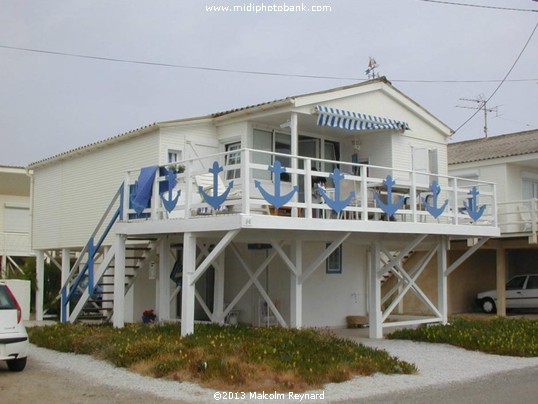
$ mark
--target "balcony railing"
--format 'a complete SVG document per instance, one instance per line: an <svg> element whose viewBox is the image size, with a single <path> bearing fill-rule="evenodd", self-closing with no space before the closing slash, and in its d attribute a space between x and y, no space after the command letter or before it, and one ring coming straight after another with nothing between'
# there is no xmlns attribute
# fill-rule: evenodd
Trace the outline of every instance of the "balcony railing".
<svg viewBox="0 0 538 404"><path fill-rule="evenodd" d="M538 231L538 199L528 199L526 200L519 200L499 203L499 225L502 234L527 234L535 238Z"/></svg>
<svg viewBox="0 0 538 404"><path fill-rule="evenodd" d="M243 215L273 214L308 219L328 219L368 221L373 220L386 220L404 222L461 225L475 225L497 227L495 185L491 183L422 172L346 162L309 158L242 148L234 152L219 153L177 163L185 168L184 172L170 174L167 167L160 167L152 185L153 191L150 201L138 216L131 205L141 185L137 183L141 169L129 170L125 179L124 212L128 212L127 220L193 219L213 215Z"/></svg>

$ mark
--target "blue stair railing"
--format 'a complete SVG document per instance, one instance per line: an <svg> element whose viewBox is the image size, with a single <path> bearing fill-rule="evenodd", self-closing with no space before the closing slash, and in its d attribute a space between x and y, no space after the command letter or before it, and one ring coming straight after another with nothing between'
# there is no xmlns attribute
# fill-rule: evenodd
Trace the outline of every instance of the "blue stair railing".
<svg viewBox="0 0 538 404"><path fill-rule="evenodd" d="M94 269L96 256L110 231L119 218L121 221L124 217L123 207L124 205L124 185L122 184L117 191L99 222L69 273L66 283L62 285L61 294L61 322L64 323L68 321L70 316L68 312L68 307L74 296L80 294L76 292L86 288L90 297L94 295L95 289ZM95 240L102 226L118 201L119 199L119 205L114 212L107 225L96 243ZM86 256L86 261L78 274L76 274L82 262ZM87 277L87 285L83 288L80 283Z"/></svg>

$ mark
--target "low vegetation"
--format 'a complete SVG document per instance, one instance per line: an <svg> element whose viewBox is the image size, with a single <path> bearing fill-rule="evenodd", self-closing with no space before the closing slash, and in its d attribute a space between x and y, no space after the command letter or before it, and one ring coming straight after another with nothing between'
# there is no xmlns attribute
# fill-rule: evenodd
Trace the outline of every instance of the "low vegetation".
<svg viewBox="0 0 538 404"><path fill-rule="evenodd" d="M327 331L308 329L300 330L280 328L259 328L210 325L196 325L195 334L182 338L178 324L156 325L131 324L122 329L115 329L109 326L100 326L56 324L52 326L29 328L30 339L36 345L58 351L92 355L148 376L163 377L179 381L191 381L216 389L260 391L301 391L320 387L326 383L346 381L357 375L369 375L379 372L387 374L408 374L417 372L415 366L392 357L385 351L368 348L348 340L340 339Z"/></svg>
<svg viewBox="0 0 538 404"><path fill-rule="evenodd" d="M538 321L534 320L520 319L495 318L490 320L455 319L448 325L441 325L427 326L412 330L400 330L390 334L387 338L396 339L403 339L436 343L447 343L470 350L476 350L488 353L511 356L530 357L538 356Z"/></svg>

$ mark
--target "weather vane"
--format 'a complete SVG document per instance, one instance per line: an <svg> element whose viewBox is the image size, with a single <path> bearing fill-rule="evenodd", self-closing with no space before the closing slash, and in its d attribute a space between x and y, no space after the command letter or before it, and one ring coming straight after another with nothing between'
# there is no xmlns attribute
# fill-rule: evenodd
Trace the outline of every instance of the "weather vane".
<svg viewBox="0 0 538 404"><path fill-rule="evenodd" d="M374 79L379 78L379 74L378 72L377 74L375 69L379 67L379 66L376 61L373 57L369 57L369 60L368 67L365 72L365 73L369 79Z"/></svg>

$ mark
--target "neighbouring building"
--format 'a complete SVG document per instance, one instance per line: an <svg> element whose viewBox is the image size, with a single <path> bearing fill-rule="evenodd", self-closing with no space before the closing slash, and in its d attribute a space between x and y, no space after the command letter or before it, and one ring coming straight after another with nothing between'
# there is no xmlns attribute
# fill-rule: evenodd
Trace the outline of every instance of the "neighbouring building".
<svg viewBox="0 0 538 404"><path fill-rule="evenodd" d="M30 244L30 199L31 179L23 167L0 166L0 276L4 279L9 277L15 271L21 271L19 264L13 259L16 257L27 257L32 255Z"/></svg>

